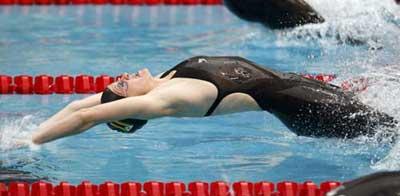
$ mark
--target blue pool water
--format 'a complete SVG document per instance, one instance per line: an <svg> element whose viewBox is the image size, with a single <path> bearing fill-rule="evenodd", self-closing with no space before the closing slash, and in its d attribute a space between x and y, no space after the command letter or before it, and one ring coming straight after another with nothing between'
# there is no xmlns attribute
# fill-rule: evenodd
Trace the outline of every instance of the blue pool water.
<svg viewBox="0 0 400 196"><path fill-rule="evenodd" d="M363 76L371 77L372 83L368 89L359 95L362 101L395 117L400 118L399 82L400 70L398 66L400 59L400 8L390 0L335 0L331 1L308 0L327 20L325 24L311 25L283 31L272 31L256 24L250 24L238 19L221 6L167 7L163 6L145 7L116 6L20 7L0 6L0 74L16 75L21 74L37 75L45 73L50 75L83 73L93 75L105 74L116 75L147 67L154 73L159 73L187 58L196 55L239 55L277 70L307 73L335 73L338 77L335 83L351 78ZM164 181L181 180L187 182L197 180L225 180L230 181L247 180L251 181L266 180L277 181L285 179L300 181L346 180L379 170L400 169L399 149L400 143L378 143L372 138L360 138L349 140L299 137L292 133L270 114L263 112L251 112L208 118L164 118L152 121L143 129L130 136L109 131L103 124L81 135L56 141L43 146L26 149L14 149L14 140L28 136L41 122L71 101L85 96L83 95L56 95L42 96L0 95L0 168L31 172L35 176L46 178L53 182L64 180L74 183L87 179L97 183L109 180L120 182L130 180L145 181L154 179ZM346 43L347 36L361 41L365 44L354 46Z"/></svg>

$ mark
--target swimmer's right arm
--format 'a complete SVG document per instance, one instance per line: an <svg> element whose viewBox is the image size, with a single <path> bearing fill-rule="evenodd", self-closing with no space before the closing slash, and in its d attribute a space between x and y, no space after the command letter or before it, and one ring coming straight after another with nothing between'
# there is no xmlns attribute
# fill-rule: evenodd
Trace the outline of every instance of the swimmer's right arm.
<svg viewBox="0 0 400 196"><path fill-rule="evenodd" d="M152 119L164 116L172 115L175 112L170 103L166 99L162 99L157 96L151 95L145 95L143 96L131 97L108 103L104 104L100 104L92 107L84 108L74 112L62 119L60 119L56 122L51 123L46 126L41 126L32 136L32 142L36 144L41 144L55 140L64 137L81 133L98 124L111 121L129 118L142 119Z"/></svg>

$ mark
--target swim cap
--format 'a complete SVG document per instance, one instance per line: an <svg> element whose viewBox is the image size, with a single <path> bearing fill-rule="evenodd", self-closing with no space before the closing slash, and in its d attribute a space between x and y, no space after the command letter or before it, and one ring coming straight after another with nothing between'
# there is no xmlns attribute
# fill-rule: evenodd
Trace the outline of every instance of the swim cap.
<svg viewBox="0 0 400 196"><path fill-rule="evenodd" d="M137 130L143 127L147 122L147 120L131 119L125 119L116 121L110 122L108 122L107 125L110 129L120 132L125 133L133 133ZM101 104L106 103L124 98L126 97L120 96L111 91L110 89L106 88L103 92L101 99Z"/></svg>

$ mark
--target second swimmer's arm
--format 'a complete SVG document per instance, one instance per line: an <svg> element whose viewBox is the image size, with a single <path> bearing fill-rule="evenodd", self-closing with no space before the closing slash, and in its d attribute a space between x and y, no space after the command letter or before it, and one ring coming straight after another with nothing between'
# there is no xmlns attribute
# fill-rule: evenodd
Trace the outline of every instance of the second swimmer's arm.
<svg viewBox="0 0 400 196"><path fill-rule="evenodd" d="M81 133L94 126L100 123L128 118L143 119L151 119L164 116L171 115L173 112L169 104L156 96L152 95L145 95L143 96L131 97L112 102L91 107L79 110L59 121L48 126L41 127L32 135L32 142L36 144L40 144L52 141L64 137Z"/></svg>

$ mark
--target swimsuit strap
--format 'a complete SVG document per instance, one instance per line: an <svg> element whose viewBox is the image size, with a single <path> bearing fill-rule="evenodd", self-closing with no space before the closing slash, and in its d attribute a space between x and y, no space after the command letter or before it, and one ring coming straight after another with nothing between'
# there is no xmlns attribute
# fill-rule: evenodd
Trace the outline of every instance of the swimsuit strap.
<svg viewBox="0 0 400 196"><path fill-rule="evenodd" d="M221 95L219 88L218 91L217 97L207 112L204 116L211 116L212 114L215 110L226 95Z"/></svg>

